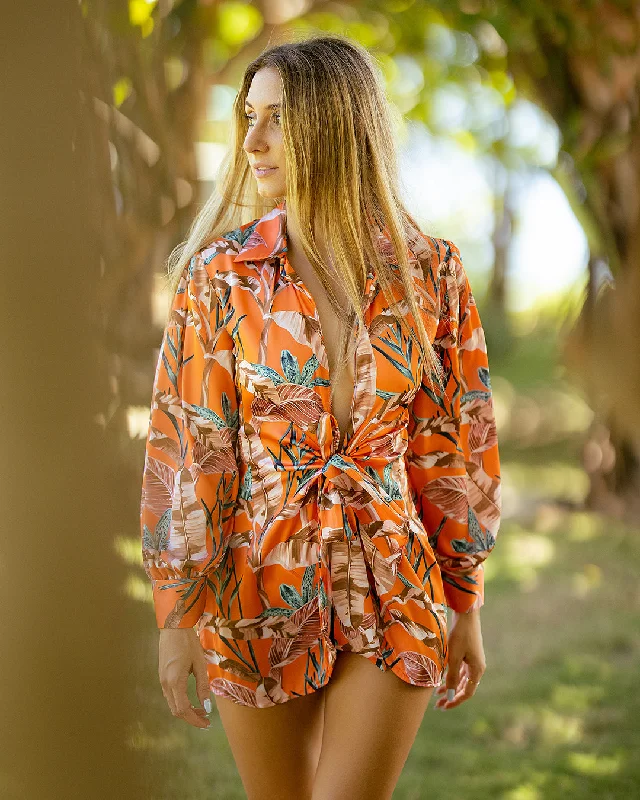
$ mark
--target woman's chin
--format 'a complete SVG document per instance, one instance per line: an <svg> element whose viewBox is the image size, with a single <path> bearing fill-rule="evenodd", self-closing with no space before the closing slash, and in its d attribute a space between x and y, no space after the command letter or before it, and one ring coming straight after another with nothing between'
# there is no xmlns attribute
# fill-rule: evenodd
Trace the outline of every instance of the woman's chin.
<svg viewBox="0 0 640 800"><path fill-rule="evenodd" d="M282 197L285 193L283 187L278 186L270 187L259 182L258 187L258 193L264 198L269 198L269 199Z"/></svg>

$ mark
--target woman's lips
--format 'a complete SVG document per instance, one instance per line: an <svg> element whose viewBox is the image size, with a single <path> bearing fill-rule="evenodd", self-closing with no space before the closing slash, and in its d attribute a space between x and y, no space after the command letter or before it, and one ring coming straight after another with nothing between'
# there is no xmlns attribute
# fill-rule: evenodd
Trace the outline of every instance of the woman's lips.
<svg viewBox="0 0 640 800"><path fill-rule="evenodd" d="M271 168L254 168L254 172L257 177L264 177L276 171L278 167L273 167Z"/></svg>

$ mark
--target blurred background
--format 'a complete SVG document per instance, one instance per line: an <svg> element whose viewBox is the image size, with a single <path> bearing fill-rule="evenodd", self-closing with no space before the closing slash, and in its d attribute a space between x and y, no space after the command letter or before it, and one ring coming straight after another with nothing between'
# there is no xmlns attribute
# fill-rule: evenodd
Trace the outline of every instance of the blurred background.
<svg viewBox="0 0 640 800"><path fill-rule="evenodd" d="M503 519L495 550L485 564L486 601L482 614L487 671L473 700L444 715L429 708L393 798L460 798L548 799L640 797L640 680L640 5L625 0L541 2L370 0L363 2L167 0L79 0L57 15L13 16L15 37L6 29L6 53L18 63L20 42L42 37L43 48L28 62L33 74L8 86L31 115L10 120L68 154L69 166L34 148L18 162L5 148L6 234L3 239L10 280L4 317L13 332L26 332L6 356L23 403L5 409L24 424L10 427L3 466L8 528L22 534L4 537L5 609L28 592L15 568L31 530L48 556L25 568L35 585L24 615L31 624L39 613L59 637L15 632L15 613L2 622L15 647L40 654L28 696L46 674L55 704L39 705L36 733L21 694L7 699L13 748L5 749L0 785L8 797L31 797L26 788L45 780L44 797L112 797L99 773L117 774L122 797L238 800L245 797L214 704L213 731L205 737L170 715L157 678L157 640L149 582L141 566L138 524L140 487L152 381L168 300L162 288L164 261L210 192L229 141L231 106L247 63L269 45L318 32L346 33L374 53L399 116L396 131L406 205L426 233L455 241L461 251L486 330L502 463ZM16 459L55 487L53 499L39 508ZM46 376L49 408L59 408L60 424L39 430L43 396L29 390ZM54 189L34 241L34 217L24 210L50 183ZM17 767L35 748L35 735L42 738L40 774ZM27 438L60 468L46 471L24 452ZM77 736L55 738L59 753L45 744L67 713ZM73 708L56 687L57 668L73 686ZM97 689L89 674L99 678L100 723L85 706ZM79 667L75 648L91 647L90 672ZM22 213L31 239L28 249L15 224ZM28 323L30 310L48 324L47 335ZM4 686L25 675L24 668L12 663ZM25 87L44 89L48 90L24 103ZM37 256L36 272L15 266ZM65 781L51 781L64 764ZM55 547L49 525L60 527ZM44 291L47 277L58 294Z"/></svg>

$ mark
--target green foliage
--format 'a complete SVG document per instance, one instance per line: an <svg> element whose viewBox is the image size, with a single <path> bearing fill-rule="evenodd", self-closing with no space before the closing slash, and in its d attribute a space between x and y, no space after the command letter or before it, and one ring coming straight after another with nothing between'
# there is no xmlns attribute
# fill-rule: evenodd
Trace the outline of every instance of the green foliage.
<svg viewBox="0 0 640 800"><path fill-rule="evenodd" d="M217 35L224 43L237 48L254 38L262 28L263 20L260 11L252 3L232 2L221 2L218 7L218 24Z"/></svg>

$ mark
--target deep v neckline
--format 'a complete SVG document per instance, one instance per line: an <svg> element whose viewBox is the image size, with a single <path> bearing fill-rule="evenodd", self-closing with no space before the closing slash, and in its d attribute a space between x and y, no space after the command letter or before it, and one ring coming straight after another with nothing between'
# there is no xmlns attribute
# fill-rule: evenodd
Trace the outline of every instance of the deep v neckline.
<svg viewBox="0 0 640 800"><path fill-rule="evenodd" d="M317 302L313 294L305 282L292 265L285 250L281 258L286 275L293 284L297 284L308 298L313 310L313 317L318 326L320 344L326 365L329 394L328 410L332 417L339 433L340 449L343 450L356 433L354 422L354 413L357 401L358 389L357 356L360 343L360 327L356 317L355 329L357 338L356 345L352 349L352 361L354 382L349 409L346 431L342 432L333 408L333 392L334 386L329 359L329 354L324 335Z"/></svg>

